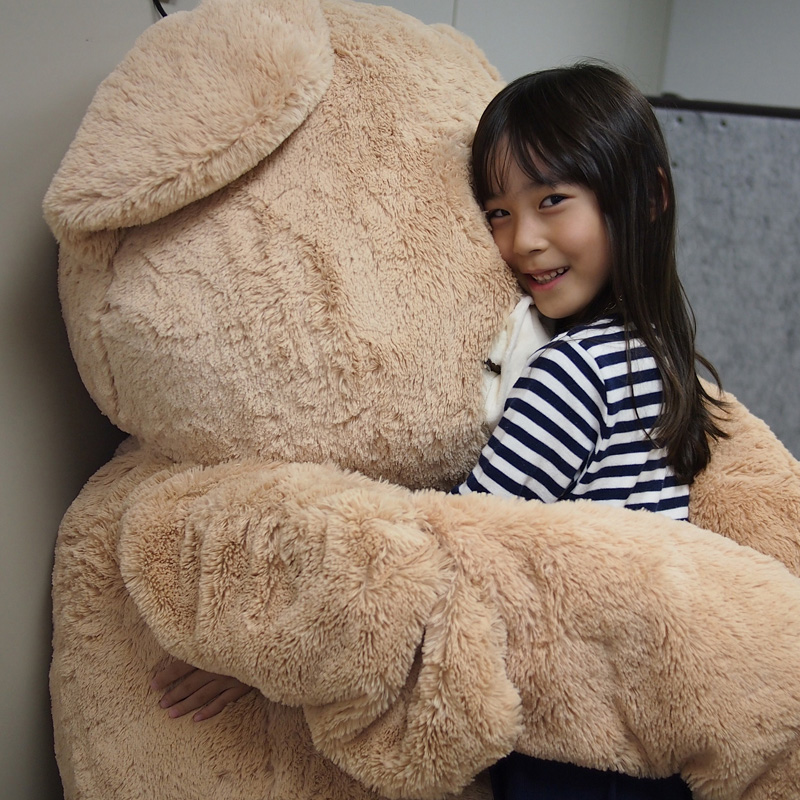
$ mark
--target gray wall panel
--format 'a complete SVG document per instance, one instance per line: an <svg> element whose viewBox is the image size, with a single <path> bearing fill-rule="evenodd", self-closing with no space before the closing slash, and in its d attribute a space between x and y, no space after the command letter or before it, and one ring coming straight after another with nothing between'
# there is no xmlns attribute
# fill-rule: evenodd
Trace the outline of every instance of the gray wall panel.
<svg viewBox="0 0 800 800"><path fill-rule="evenodd" d="M670 148L678 200L680 273L698 320L698 340L701 351L716 365L725 386L766 422L795 456L800 456L800 221L800 119L663 108L656 109Z"/></svg>

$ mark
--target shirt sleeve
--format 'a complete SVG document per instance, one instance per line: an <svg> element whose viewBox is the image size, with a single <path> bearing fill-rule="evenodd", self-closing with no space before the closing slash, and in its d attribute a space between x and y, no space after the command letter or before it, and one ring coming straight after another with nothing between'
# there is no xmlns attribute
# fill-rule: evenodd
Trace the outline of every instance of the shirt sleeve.
<svg viewBox="0 0 800 800"><path fill-rule="evenodd" d="M605 388L596 363L580 344L567 338L549 344L538 353L518 379L509 395L501 420L481 454L478 463L466 481L452 490L456 494L479 492L552 502L563 498L580 478L597 446L604 426Z"/></svg>

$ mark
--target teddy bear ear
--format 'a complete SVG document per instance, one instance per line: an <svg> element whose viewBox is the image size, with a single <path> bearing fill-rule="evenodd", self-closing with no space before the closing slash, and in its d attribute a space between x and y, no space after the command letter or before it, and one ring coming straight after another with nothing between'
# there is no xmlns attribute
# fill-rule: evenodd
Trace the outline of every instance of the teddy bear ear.
<svg viewBox="0 0 800 800"><path fill-rule="evenodd" d="M160 218L232 182L268 155L302 123L326 91L333 74L333 55L327 23L318 0L207 0L193 11L174 13L149 28L111 75L101 84L45 197L44 208L48 223L58 238L144 224Z"/></svg>

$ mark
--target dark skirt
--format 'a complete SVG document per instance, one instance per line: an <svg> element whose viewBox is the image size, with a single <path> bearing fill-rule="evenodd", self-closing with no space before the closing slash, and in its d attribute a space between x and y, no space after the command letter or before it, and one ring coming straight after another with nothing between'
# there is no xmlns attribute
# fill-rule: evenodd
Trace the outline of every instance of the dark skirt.
<svg viewBox="0 0 800 800"><path fill-rule="evenodd" d="M514 752L490 768L490 775L494 800L692 800L691 791L678 774L664 779L637 778L615 772L596 770L564 763L542 760Z"/></svg>

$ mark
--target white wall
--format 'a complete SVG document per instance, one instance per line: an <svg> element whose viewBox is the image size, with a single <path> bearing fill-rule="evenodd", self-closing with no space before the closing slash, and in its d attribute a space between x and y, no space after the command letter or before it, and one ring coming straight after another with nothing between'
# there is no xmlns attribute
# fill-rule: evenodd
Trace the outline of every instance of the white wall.
<svg viewBox="0 0 800 800"><path fill-rule="evenodd" d="M664 72L663 89L690 99L800 108L800 1L789 0L672 0L673 9Z"/></svg>
<svg viewBox="0 0 800 800"><path fill-rule="evenodd" d="M621 68L646 93L656 92L660 84L670 6L669 0L561 0L557 3L547 0L458 0L455 19L457 27L474 38L507 81L531 71L566 64L585 57L601 58Z"/></svg>
<svg viewBox="0 0 800 800"><path fill-rule="evenodd" d="M422 0L394 0L390 4L427 22L448 22L472 37L507 81L529 72L569 63L587 57L604 59L622 69L645 93L659 93L670 13L671 0L561 0L557 3L547 0L440 0L426 3Z"/></svg>
<svg viewBox="0 0 800 800"><path fill-rule="evenodd" d="M602 58L618 66L648 94L674 93L690 99L800 108L800 2L796 0L640 0L492 0L395 0L389 4L429 22L449 22L474 38L508 81L524 73L588 57Z"/></svg>
<svg viewBox="0 0 800 800"><path fill-rule="evenodd" d="M417 18L428 24L438 23L442 22L453 25L456 4L457 0L387 0L376 3L380 5L388 5Z"/></svg>
<svg viewBox="0 0 800 800"><path fill-rule="evenodd" d="M148 0L65 0L48 4L0 0L0 283L0 375L0 514L0 599L0 669L4 690L0 729L0 795L15 800L51 800L61 795L52 752L47 690L50 632L49 586L53 544L59 520L89 474L108 458L116 437L89 401L73 368L60 317L56 292L56 248L41 218L40 201L96 87L146 27L159 18ZM588 55L606 58L629 71L646 91L658 91L670 0L516 0L396 0L393 4L428 21L453 22L476 39L506 78ZM735 85L748 85L739 65L747 58L752 85L747 96L734 99L760 103L782 102L790 90L797 92L797 13L796 0L762 0L757 8L770 11L762 17L743 0L675 0L667 86L690 96L706 95L706 89L690 89L678 72L682 62L698 56L695 78L735 74ZM198 0L174 0L165 6L169 12L195 7ZM721 36L714 38L712 12L723 22ZM729 50L721 46L725 36L738 43ZM779 95L765 91L777 83Z"/></svg>

